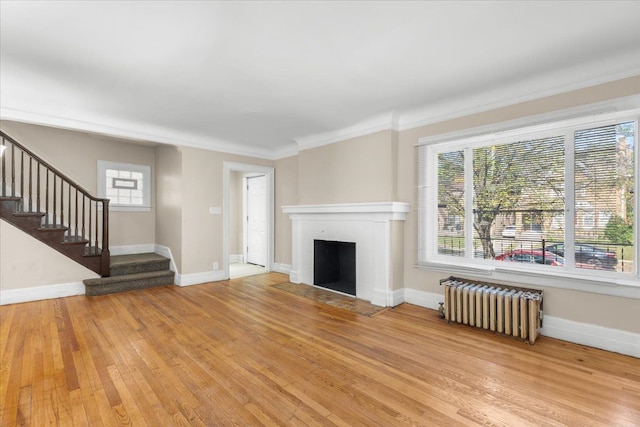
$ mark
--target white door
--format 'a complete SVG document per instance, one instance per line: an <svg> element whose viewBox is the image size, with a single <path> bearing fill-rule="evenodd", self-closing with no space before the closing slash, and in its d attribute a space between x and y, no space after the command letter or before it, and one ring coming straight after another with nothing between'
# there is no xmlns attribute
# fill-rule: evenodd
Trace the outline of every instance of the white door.
<svg viewBox="0 0 640 427"><path fill-rule="evenodd" d="M247 262L263 266L266 266L267 240L267 182L265 174L260 176L247 177L247 194L246 201L247 223L246 227L247 233L246 239L247 243Z"/></svg>

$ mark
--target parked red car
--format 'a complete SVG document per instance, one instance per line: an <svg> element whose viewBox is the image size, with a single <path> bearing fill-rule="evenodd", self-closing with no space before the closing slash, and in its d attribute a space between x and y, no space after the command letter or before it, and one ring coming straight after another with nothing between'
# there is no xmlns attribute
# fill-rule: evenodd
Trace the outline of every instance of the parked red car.
<svg viewBox="0 0 640 427"><path fill-rule="evenodd" d="M506 261L528 263L541 264L555 266L564 266L564 258L549 251L545 251L543 256L543 250L517 249L516 250L496 256L495 260L502 261Z"/></svg>

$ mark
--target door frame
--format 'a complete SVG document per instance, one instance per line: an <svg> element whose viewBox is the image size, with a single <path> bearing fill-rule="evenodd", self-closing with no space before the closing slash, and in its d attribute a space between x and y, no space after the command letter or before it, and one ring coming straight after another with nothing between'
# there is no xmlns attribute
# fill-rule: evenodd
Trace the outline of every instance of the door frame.
<svg viewBox="0 0 640 427"><path fill-rule="evenodd" d="M274 178L275 172L273 167L262 166L249 164L223 161L223 197L222 201L223 227L223 261L222 259L224 277L229 279L229 258L230 210L229 206L230 200L230 178L231 172L254 173L266 175L267 185L267 246L266 263L265 268L267 272L272 270L274 259L274 201L275 197Z"/></svg>

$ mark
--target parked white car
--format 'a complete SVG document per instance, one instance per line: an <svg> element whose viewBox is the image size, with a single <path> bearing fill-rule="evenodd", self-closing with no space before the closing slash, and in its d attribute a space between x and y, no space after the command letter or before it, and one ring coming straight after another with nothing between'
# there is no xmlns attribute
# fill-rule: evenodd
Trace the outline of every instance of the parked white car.
<svg viewBox="0 0 640 427"><path fill-rule="evenodd" d="M514 225L508 225L503 228L502 233L502 237L505 238L515 238L516 236L516 226Z"/></svg>

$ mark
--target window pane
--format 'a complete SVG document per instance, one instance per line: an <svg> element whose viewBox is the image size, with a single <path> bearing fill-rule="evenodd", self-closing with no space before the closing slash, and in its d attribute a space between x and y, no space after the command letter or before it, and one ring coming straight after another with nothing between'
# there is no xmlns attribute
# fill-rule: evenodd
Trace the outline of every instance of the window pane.
<svg viewBox="0 0 640 427"><path fill-rule="evenodd" d="M575 236L576 243L575 254L576 267L580 268L629 272L633 272L633 231L634 205L633 201L634 177L635 123L629 122L596 128L582 130L575 132Z"/></svg>
<svg viewBox="0 0 640 427"><path fill-rule="evenodd" d="M528 140L479 148L474 150L473 159L473 178L474 196L473 200L474 242L474 257L479 258L518 261L528 260L540 264L560 265L547 262L548 257L554 259L558 257L542 251L543 239L563 239L564 185L564 138L560 136Z"/></svg>
<svg viewBox="0 0 640 427"><path fill-rule="evenodd" d="M465 256L464 229L464 219L465 215L464 204L464 155L462 151L457 151L438 154L438 253L459 256Z"/></svg>

